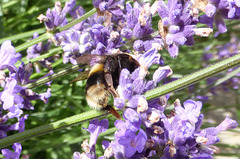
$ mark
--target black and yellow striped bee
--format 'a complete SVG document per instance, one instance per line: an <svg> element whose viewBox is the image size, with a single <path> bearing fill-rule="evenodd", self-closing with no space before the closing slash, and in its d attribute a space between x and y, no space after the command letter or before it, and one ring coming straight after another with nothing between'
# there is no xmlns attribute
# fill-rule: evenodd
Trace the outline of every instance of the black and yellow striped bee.
<svg viewBox="0 0 240 159"><path fill-rule="evenodd" d="M87 78L86 87L85 86L86 95L86 99L88 104L91 108L99 110L104 109L109 110L115 117L120 118L120 116L114 108L108 106L109 98L111 94L115 99L119 96L116 89L119 84L119 80L120 74L122 69L127 68L131 74L134 70L140 66L139 62L130 55L125 53L118 53L120 54L102 55L84 55L77 58L77 64L86 64L92 67L90 71L86 71L81 73L74 81L82 80L83 78Z"/></svg>

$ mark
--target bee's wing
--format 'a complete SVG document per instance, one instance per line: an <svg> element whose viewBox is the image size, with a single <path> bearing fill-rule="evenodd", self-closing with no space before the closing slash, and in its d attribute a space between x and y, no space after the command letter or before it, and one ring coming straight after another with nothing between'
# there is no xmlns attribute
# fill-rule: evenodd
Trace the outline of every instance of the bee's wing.
<svg viewBox="0 0 240 159"><path fill-rule="evenodd" d="M69 83L78 82L76 81L86 80L88 77L88 73L89 75L90 70L86 70L88 71L80 72L79 74L76 78L69 82Z"/></svg>
<svg viewBox="0 0 240 159"><path fill-rule="evenodd" d="M91 67L97 63L104 63L105 59L106 59L106 55L98 55L87 54L83 55L79 57L76 58L77 63L79 64L83 64L90 65L90 67Z"/></svg>

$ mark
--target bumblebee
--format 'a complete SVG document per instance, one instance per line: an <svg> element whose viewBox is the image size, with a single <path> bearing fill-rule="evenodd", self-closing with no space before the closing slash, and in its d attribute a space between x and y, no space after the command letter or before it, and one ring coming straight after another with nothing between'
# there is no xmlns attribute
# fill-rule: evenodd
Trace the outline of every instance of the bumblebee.
<svg viewBox="0 0 240 159"><path fill-rule="evenodd" d="M77 63L80 64L86 64L92 66L91 70L80 73L80 74L74 81L82 80L83 76L87 76L87 80L85 89L86 95L86 99L88 104L91 108L99 110L103 109L110 110L110 111L115 117L120 118L120 116L115 109L109 106L108 107L108 102L111 95L115 98L119 97L118 93L117 93L116 89L119 84L119 80L120 74L122 69L126 68L127 69L132 73L134 70L140 66L139 62L130 55L129 54L121 53L122 54L102 55L84 55L77 58Z"/></svg>

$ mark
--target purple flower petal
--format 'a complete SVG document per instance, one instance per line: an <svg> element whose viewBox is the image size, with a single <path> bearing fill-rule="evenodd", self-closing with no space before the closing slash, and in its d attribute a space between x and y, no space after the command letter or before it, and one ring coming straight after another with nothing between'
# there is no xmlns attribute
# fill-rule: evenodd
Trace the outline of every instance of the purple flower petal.
<svg viewBox="0 0 240 159"><path fill-rule="evenodd" d="M174 43L170 45L169 46L168 50L172 58L173 56L173 58L177 57L179 49L178 45Z"/></svg>
<svg viewBox="0 0 240 159"><path fill-rule="evenodd" d="M207 4L206 9L206 15L211 18L213 17L216 11L216 7L212 4Z"/></svg>
<svg viewBox="0 0 240 159"><path fill-rule="evenodd" d="M85 130L89 131L91 136L90 137L90 145L89 143L90 147L91 147L95 145L99 134L106 131L108 128L108 126L109 124L107 119L104 119L99 122L99 120L97 119L92 120L90 121L88 129Z"/></svg>
<svg viewBox="0 0 240 159"><path fill-rule="evenodd" d="M120 109L124 108L125 106L125 100L121 98L115 98L114 101L114 106Z"/></svg>
<svg viewBox="0 0 240 159"><path fill-rule="evenodd" d="M172 75L172 71L170 67L168 66L164 66L166 67L160 67L154 72L153 77L153 81L156 83L158 83L163 79L171 75Z"/></svg>
<svg viewBox="0 0 240 159"><path fill-rule="evenodd" d="M14 143L12 147L15 152L13 152L8 149L2 149L1 151L3 155L7 158L12 159L16 159L20 158L21 150L22 152L22 147L20 143Z"/></svg>
<svg viewBox="0 0 240 159"><path fill-rule="evenodd" d="M15 68L14 64L19 60L21 59L21 54L15 52L15 48L11 45L11 41L9 40L5 41L4 41L1 46L0 51L0 70L1 70L8 66L12 68L12 69L16 69Z"/></svg>
<svg viewBox="0 0 240 159"><path fill-rule="evenodd" d="M237 127L238 127L238 123L234 120L230 119L232 118L226 117L223 122L216 127L219 131L224 131L229 129L233 129Z"/></svg>
<svg viewBox="0 0 240 159"><path fill-rule="evenodd" d="M227 28L222 17L218 16L215 16L215 21L216 27L217 27L219 32L222 33L223 33L227 32Z"/></svg>

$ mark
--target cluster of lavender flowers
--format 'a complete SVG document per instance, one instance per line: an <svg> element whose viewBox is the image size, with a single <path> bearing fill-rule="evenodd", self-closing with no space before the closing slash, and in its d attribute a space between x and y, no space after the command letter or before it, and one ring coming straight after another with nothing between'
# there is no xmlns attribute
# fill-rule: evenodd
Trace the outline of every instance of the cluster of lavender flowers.
<svg viewBox="0 0 240 159"><path fill-rule="evenodd" d="M45 45L43 42L39 42L39 43L29 47L27 50L27 59L30 60L38 57L42 54L48 51L49 51L50 47L52 43L51 39L50 41L49 39ZM40 61L34 62L34 64L36 72L40 73L41 71L41 67L47 68L48 70L52 70L52 66L50 65L54 62L54 58L52 57L47 57L49 58L38 60ZM34 33L33 38L34 39L38 37L39 36L38 33ZM51 75L54 72L50 72Z"/></svg>
<svg viewBox="0 0 240 159"><path fill-rule="evenodd" d="M1 86L4 90L0 92L0 101L2 106L0 108L0 139L1 139L7 136L7 132L12 131L16 131L23 132L25 129L25 121L28 117L28 114L23 114L23 109L31 110L35 109L34 108L30 101L39 99L47 103L49 97L51 96L50 89L48 89L46 93L37 94L30 89L24 86L29 83L33 82L33 80L28 80L32 73L32 63L29 63L26 65L22 62L18 68L13 65L19 60L21 60L21 54L15 52L15 48L11 45L11 41L6 41L1 45L0 54L0 64L1 82ZM2 153L5 157L10 158L19 158L22 149L20 143L14 143L13 148L16 152L14 153L7 149L2 149ZM10 125L8 120L13 120L14 117L19 121L14 124ZM9 69L9 74L7 77L3 69Z"/></svg>
<svg viewBox="0 0 240 159"><path fill-rule="evenodd" d="M119 8L113 11L112 7L116 7L115 2L119 7L121 1L113 1L109 2L103 1L94 1L93 3L100 13L98 15L104 14L102 21L106 25L98 24L99 19L92 20L96 17L91 17L92 27L90 28L78 27L84 30L76 31L72 29L58 38L60 46L65 47L71 62L83 53L98 54L100 55L114 53L129 41L133 41L134 54L142 66L131 74L128 70L123 69L119 80L119 85L117 91L121 97L114 99L114 105L118 108L123 110L123 116L124 120L117 120L114 125L119 129L115 134L115 140L111 141L103 141L102 145L105 150L104 155L98 158L109 158L113 156L116 158L146 158L152 156L156 156L160 158L212 158L213 153L218 153L219 149L212 145L219 141L216 135L221 131L237 127L239 125L235 121L227 117L219 126L208 128L201 130L203 116L200 112L202 105L201 101L186 100L182 107L178 99L174 104L175 108L169 115L163 114L167 103L168 95L155 100L147 101L143 93L156 87L158 83L172 73L169 67L159 67L153 75L153 80L146 81L147 69L153 64L161 64L161 60L156 51L166 48L172 57L177 57L179 45L194 45L193 35L208 36L212 31L213 24L210 25L209 19L203 16L199 16L199 8L193 7L199 5L188 1L169 0L167 5L162 1L158 1L152 6L135 2L133 6L129 3L126 4L126 9L119 10ZM86 140L81 144L85 152L74 152L74 159L85 158L97 158L95 151L95 145L99 134L107 130L109 122L105 119L101 121L95 120L91 121L88 130L91 134L90 141ZM160 36L151 37L153 30L151 23L152 17L157 11L161 19L158 26ZM213 15L219 12L217 7L224 8L215 1L207 4L216 5L215 12L210 16L207 12L207 17L212 18L212 22L216 18L216 24L219 25L219 17ZM197 22L209 24L209 28L197 28ZM239 15L236 11L233 16L227 19L239 19ZM230 11L229 7L225 4L224 9ZM218 27L220 33L226 32ZM109 23L109 13L111 16L111 23ZM89 24L90 18L84 22ZM115 35L113 40L112 32ZM208 12L207 7L205 2L205 7ZM70 49L76 49L75 52ZM220 18L227 18L223 16Z"/></svg>
<svg viewBox="0 0 240 159"><path fill-rule="evenodd" d="M124 1L112 1L94 0L92 5L97 9L98 13L67 30L56 34L53 40L55 44L61 46L64 52L64 63L70 62L76 65L76 58L84 54L99 54L99 55L115 53L121 51L129 52L130 50L125 47L132 48L138 53L143 53L152 48L156 48L158 50L167 49L169 53L172 57L177 57L180 45L194 45L194 40L193 35L202 36L206 37L212 32L213 22L215 22L220 33L225 33L227 29L222 19L240 19L239 12L239 4L235 1L220 0L214 1L199 1L169 0L166 5L162 0L155 2L152 6L148 3L144 3L134 2L133 6L128 2L124 8ZM59 26L63 26L67 24L66 13L69 13L73 19L81 17L85 12L81 6L73 6L76 4L75 0L66 3L64 8L62 10L59 1L52 10L48 9L46 16L43 15L39 16L40 21L44 21L47 29L50 31ZM160 18L158 25L158 36L152 36L154 32L152 25L152 18L157 12ZM196 24L200 23L207 24L209 28L197 28ZM199 16L201 10L204 14ZM228 13L227 17L225 13Z"/></svg>
<svg viewBox="0 0 240 159"><path fill-rule="evenodd" d="M154 72L152 80L146 81L145 77L147 74L146 68L159 61L156 49L151 49L138 59L142 67L137 69L131 74L127 69L123 69L120 76L118 90L120 97L114 100L114 105L118 108L123 110L123 116L124 120L119 120L115 121L115 127L119 129L114 134L115 140L111 141L103 141L102 144L105 154L98 159L105 159L113 156L116 158L142 158L155 157L164 159L165 158L212 158L213 153L219 153L219 148L213 145L219 141L217 134L222 131L235 128L238 126L237 122L227 117L225 120L216 127L205 128L201 130L201 127L204 115L199 112L202 108L202 103L199 101L188 100L184 102L183 107L178 99L177 99L174 104L175 109L170 112L170 114L165 114L165 108L166 108L169 95L163 96L153 100L147 101L143 94L143 93L156 87L161 80L172 74L171 70L168 66L160 67ZM96 119L90 122L88 130L90 133L90 143L87 139L81 145L84 151L83 153L77 152L73 155L75 159L79 159L86 158L93 159L97 158L95 151L95 147L98 135L102 132L106 131L108 127L108 122L106 118L100 122Z"/></svg>
<svg viewBox="0 0 240 159"><path fill-rule="evenodd" d="M146 81L145 78L148 73L147 69L154 64L163 65L163 60L158 52L164 48L168 51L171 57L177 57L180 45L194 45L194 35L207 37L212 31L214 21L218 29L216 36L220 33L225 33L227 29L224 23L223 19L240 19L240 5L238 1L218 0L191 1L185 0L170 0L166 3L162 0L156 1L153 5L141 2L127 3L123 0L115 1L93 0L93 4L98 13L79 23L67 30L57 33L58 28L68 24L66 16L68 13L74 19L81 17L85 12L81 6L76 6L76 0L71 0L61 9L61 2L56 2L52 10L48 9L46 15L40 15L38 18L40 22L44 22L48 32L56 33L51 39L57 46L61 46L64 52L63 57L63 62L68 63L77 64L76 58L84 54L90 54L103 55L117 53L134 51L134 55L141 65L141 67L135 70L131 75L127 69L122 70L119 82L118 92L121 97L114 99L114 105L123 111L123 117L126 121L120 120L115 121L115 126L119 129L115 134L115 140L110 142L106 141L102 142L106 153L101 158L108 158L112 156L119 158L136 158L154 156L158 156L162 158L197 158L202 157L207 158L211 158L212 154L218 151L217 147L212 146L218 141L217 134L221 131L237 127L236 121L226 118L219 126L200 130L203 118L203 116L200 112L202 105L200 101L186 100L182 107L178 99L174 104L176 109L168 115L164 114L169 95L149 101L147 101L143 93L156 87L161 80L172 74L171 70L168 66L160 67L154 72L152 80ZM23 109L34 109L29 100L42 99L45 103L50 96L50 90L42 94L38 94L29 89L24 87L25 84L32 82L29 78L32 72L31 63L25 66L23 63L17 69L13 64L20 59L20 54L15 52L14 48L8 40L1 47L1 54L0 69L9 68L9 77L5 77L5 73L1 72L1 85L4 89L0 96L2 104L1 113L1 138L6 137L6 132L13 130L24 131L24 122L27 118L27 115L23 116ZM74 153L74 158L96 158L95 150L95 146L99 133L106 131L108 127L108 122L106 119L101 121L95 120L91 121L88 130L91 134L90 143L86 140L82 145L85 152L80 154L79 152ZM51 43L44 45L40 43L29 48L27 51L29 59L38 57L43 52L48 50ZM1 150L5 157L19 158L21 149L21 145L17 142L12 148L17 152L13 153L7 149ZM157 14L159 17L157 36L154 36L154 30L152 26L152 17ZM51 69L50 64L54 60L50 58L40 62L42 66ZM17 118L19 122L13 125L4 125L9 118ZM197 28L197 23L207 24L209 28ZM3 110L8 110L7 114L2 114ZM205 13L199 17L201 12Z"/></svg>
<svg viewBox="0 0 240 159"><path fill-rule="evenodd" d="M103 156L99 157L99 159L105 159L113 156L116 158L145 158L152 157L164 159L167 158L192 158L196 159L203 158L213 158L212 155L220 152L219 148L213 145L219 141L217 134L222 131L235 128L238 126L237 122L227 117L216 127L211 127L200 130L204 116L200 111L202 107L202 103L199 101L187 100L181 105L179 100L176 100L174 104L175 108L170 114L166 115L164 113L166 97L162 97L154 101L147 102L148 109L142 112L138 112L136 109L126 108L123 114L125 121L121 120L114 121L115 126L119 129L114 133L115 140L110 142L105 140L102 142L102 146L105 151ZM106 119L99 121L96 119L90 122L88 130L90 133L90 143L87 138L81 145L84 151L83 153L75 152L73 155L75 159L79 159L86 158L93 159L97 158L95 151L95 147L98 135L108 129L108 120Z"/></svg>

